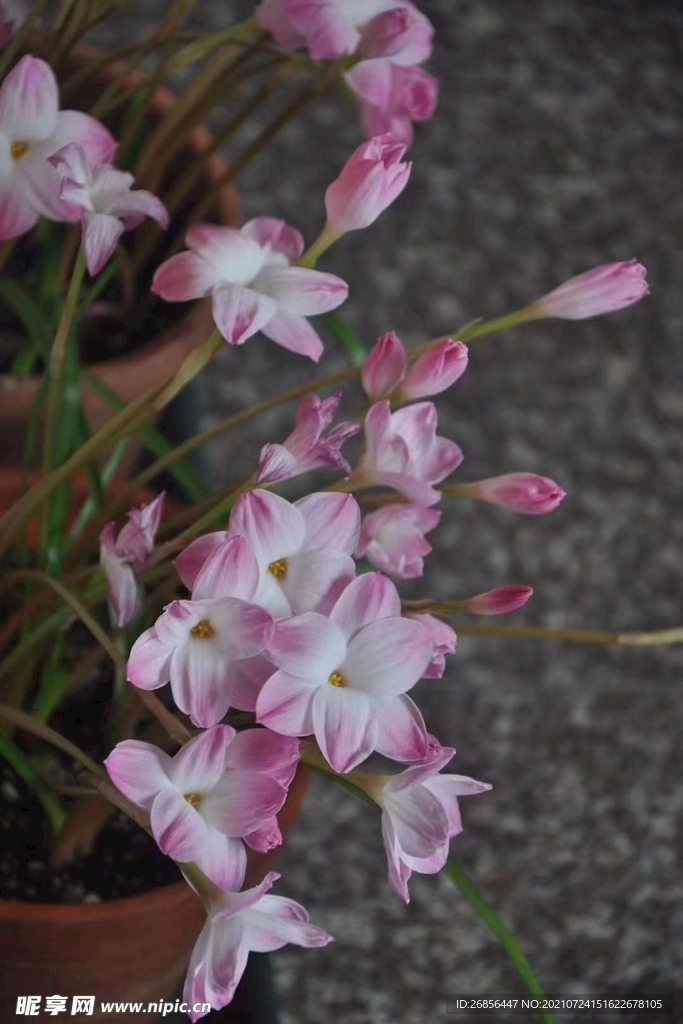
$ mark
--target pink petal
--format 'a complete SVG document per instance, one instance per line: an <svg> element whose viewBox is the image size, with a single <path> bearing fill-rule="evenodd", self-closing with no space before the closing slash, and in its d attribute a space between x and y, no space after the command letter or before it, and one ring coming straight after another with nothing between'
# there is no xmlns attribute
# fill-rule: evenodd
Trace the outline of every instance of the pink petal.
<svg viewBox="0 0 683 1024"><path fill-rule="evenodd" d="M257 698L264 684L274 672L275 668L269 660L263 655L257 655L247 659L241 659L233 664L231 674L231 706L237 709L251 712L255 711Z"/></svg>
<svg viewBox="0 0 683 1024"><path fill-rule="evenodd" d="M213 288L212 295L214 321L218 329L229 344L239 345L262 329L273 317L277 310L277 306L274 300L263 294L240 285L221 284Z"/></svg>
<svg viewBox="0 0 683 1024"><path fill-rule="evenodd" d="M127 740L119 743L103 762L113 783L129 800L149 811L155 798L159 792L171 786L170 775L172 768L172 759L157 747L139 740Z"/></svg>
<svg viewBox="0 0 683 1024"><path fill-rule="evenodd" d="M311 550L317 548L333 548L351 555L355 549L360 531L360 509L354 497L350 494L318 492L307 496L294 503L304 519L305 529L304 550Z"/></svg>
<svg viewBox="0 0 683 1024"><path fill-rule="evenodd" d="M228 284L248 285L263 267L264 255L260 246L236 229L206 224L195 224L186 233L186 244L191 249L216 272L220 282Z"/></svg>
<svg viewBox="0 0 683 1024"><path fill-rule="evenodd" d="M131 566L115 556L107 556L103 554L101 561L107 580L109 589L108 596L115 623L118 628L125 627L135 619L139 610L139 598L136 580Z"/></svg>
<svg viewBox="0 0 683 1024"><path fill-rule="evenodd" d="M397 840L402 852L411 857L428 857L448 839L448 823L445 811L437 797L423 786L415 786L387 799L384 804L384 812L390 816Z"/></svg>
<svg viewBox="0 0 683 1024"><path fill-rule="evenodd" d="M329 675L339 667L346 653L346 646L343 635L335 624L320 614L309 612L292 618L276 621L267 650L267 656L278 668L315 684L326 683Z"/></svg>
<svg viewBox="0 0 683 1024"><path fill-rule="evenodd" d="M420 711L411 699L405 695L385 698L375 704L376 730L375 750L393 760L408 763L422 760L427 755L429 744L425 723Z"/></svg>
<svg viewBox="0 0 683 1024"><path fill-rule="evenodd" d="M278 847L282 842L282 835L279 828L277 817L273 815L264 825L243 837L245 843L252 849L257 852L266 853Z"/></svg>
<svg viewBox="0 0 683 1024"><path fill-rule="evenodd" d="M39 212L33 204L21 178L10 167L8 175L4 176L4 180L0 180L0 239L4 240L16 237L24 233L34 226L39 217Z"/></svg>
<svg viewBox="0 0 683 1024"><path fill-rule="evenodd" d="M299 759L299 743L295 738L279 735L267 729L254 728L246 730L237 734L228 751L226 765L229 769L258 772L269 776L288 788L295 773Z"/></svg>
<svg viewBox="0 0 683 1024"><path fill-rule="evenodd" d="M354 580L344 591L331 611L330 618L339 628L349 642L361 629L377 619L395 618L401 614L401 600L395 586L387 577L379 573L365 573Z"/></svg>
<svg viewBox="0 0 683 1024"><path fill-rule="evenodd" d="M84 219L82 243L89 275L93 277L97 275L114 253L119 239L124 231L124 224L115 217L104 214L91 213L85 215Z"/></svg>
<svg viewBox="0 0 683 1024"><path fill-rule="evenodd" d="M226 685L227 668L220 651L207 641L190 643L175 649L171 664L171 684L174 700L179 709L190 717L194 725L207 729L218 724L230 708L230 690Z"/></svg>
<svg viewBox="0 0 683 1024"><path fill-rule="evenodd" d="M266 895L254 909L248 911L245 930L250 949L256 952L269 952L280 948L289 942L308 948L320 947L328 944L333 939L321 928L308 923L308 916L303 907L291 900L276 896Z"/></svg>
<svg viewBox="0 0 683 1024"><path fill-rule="evenodd" d="M241 234L256 241L261 246L273 252L284 255L289 263L295 264L304 251L304 240L300 232L283 221L269 217L259 217L249 221L241 228Z"/></svg>
<svg viewBox="0 0 683 1024"><path fill-rule="evenodd" d="M53 132L43 145L45 156L51 156L71 143L79 145L84 152L87 161L92 167L112 161L117 145L116 141L107 128L90 115L75 110L65 110L58 112L56 126Z"/></svg>
<svg viewBox="0 0 683 1024"><path fill-rule="evenodd" d="M430 750L423 764L415 765L386 780L384 784L383 791L387 793L399 793L411 787L424 785L436 775L452 758L455 754L455 748L441 747L435 751Z"/></svg>
<svg viewBox="0 0 683 1024"><path fill-rule="evenodd" d="M231 597L249 601L254 597L259 581L259 570L257 561L246 539L242 536L228 536L228 538L209 555L195 579L193 590L193 600Z"/></svg>
<svg viewBox="0 0 683 1024"><path fill-rule="evenodd" d="M403 377L406 364L406 355L405 348L395 332L389 332L379 338L367 357L363 365L361 375L364 391L375 402L386 398L393 392Z"/></svg>
<svg viewBox="0 0 683 1024"><path fill-rule="evenodd" d="M412 687L422 676L431 658L434 644L427 632L420 624L401 618L387 618L370 623L350 641L343 667L344 672L352 686L374 697L384 697L403 693Z"/></svg>
<svg viewBox="0 0 683 1024"><path fill-rule="evenodd" d="M187 589L192 591L197 576L211 554L227 540L230 535L227 531L219 531L213 533L202 535L188 545L174 561L174 565L182 582Z"/></svg>
<svg viewBox="0 0 683 1024"><path fill-rule="evenodd" d="M167 302L182 302L200 298L208 294L219 281L219 276L215 268L192 252L184 251L173 256L158 267L152 280L151 291Z"/></svg>
<svg viewBox="0 0 683 1024"><path fill-rule="evenodd" d="M388 58L378 57L361 61L348 70L344 76L347 83L353 92L363 100L372 105L383 110L389 109L393 104L393 68L392 63Z"/></svg>
<svg viewBox="0 0 683 1024"><path fill-rule="evenodd" d="M381 820L382 833L385 850L387 857L389 883L400 898L409 904L410 898L407 884L412 872L410 867L403 861L391 819L383 812Z"/></svg>
<svg viewBox="0 0 683 1024"><path fill-rule="evenodd" d="M0 129L16 141L38 141L49 137L56 127L58 110L58 85L53 71L45 61L26 54L8 73L0 89Z"/></svg>
<svg viewBox="0 0 683 1024"><path fill-rule="evenodd" d="M304 542L305 534L305 525L302 515L296 507L278 495L258 488L242 496L235 505L230 518L230 530L246 538L252 550L261 564L271 562L290 555L300 550Z"/></svg>
<svg viewBox="0 0 683 1024"><path fill-rule="evenodd" d="M127 676L129 681L140 688L148 690L159 688L169 682L170 678L171 659L173 648L159 638L154 626L141 634L135 642L131 650L127 667Z"/></svg>
<svg viewBox="0 0 683 1024"><path fill-rule="evenodd" d="M287 350L304 355L317 363L323 353L323 345L318 335L305 318L278 309L276 313L261 330L263 334Z"/></svg>
<svg viewBox="0 0 683 1024"><path fill-rule="evenodd" d="M247 771L232 770L202 799L200 813L208 825L227 835L239 837L249 834L280 810L288 792L279 782L265 774Z"/></svg>
<svg viewBox="0 0 683 1024"><path fill-rule="evenodd" d="M212 789L225 774L227 753L230 746L237 734L232 727L225 725L218 725L195 736L184 745L173 758L170 773L170 779L175 787L185 793L192 792L205 792Z"/></svg>
<svg viewBox="0 0 683 1024"><path fill-rule="evenodd" d="M174 788L169 788L161 791L154 800L151 810L151 826L154 837L161 850L173 859L180 862L192 861L201 851L205 842L208 829L203 819L179 791Z"/></svg>
<svg viewBox="0 0 683 1024"><path fill-rule="evenodd" d="M288 559L288 567L286 579L282 581L282 588L291 605L292 613L296 614L323 609L325 601L335 585L344 586L355 577L355 564L351 556L334 549L317 549L298 553Z"/></svg>
<svg viewBox="0 0 683 1024"><path fill-rule="evenodd" d="M450 837L462 831L462 826L458 801L458 797L480 794L491 790L492 786L465 776L444 774L439 774L427 780L424 785L440 802L448 819Z"/></svg>
<svg viewBox="0 0 683 1024"><path fill-rule="evenodd" d="M256 703L256 718L258 722L286 736L303 736L313 734L312 706L313 698L318 689L318 685L283 671L276 671L263 686Z"/></svg>
<svg viewBox="0 0 683 1024"><path fill-rule="evenodd" d="M314 60L334 59L354 52L360 40L360 35L347 16L333 4L325 3L321 5L320 0L289 0L286 8L292 27L299 33L305 37L308 50Z"/></svg>
<svg viewBox="0 0 683 1024"><path fill-rule="evenodd" d="M374 748L375 734L375 724L371 714L371 705L365 694L349 688L327 685L319 688L314 697L312 709L314 732L322 753L330 765L339 773L349 772L368 757Z"/></svg>
<svg viewBox="0 0 683 1024"><path fill-rule="evenodd" d="M80 218L80 209L72 204L64 202L60 195L62 178L58 171L46 160L38 158L30 151L22 160L21 172L25 194L37 211L46 217L58 221L74 221Z"/></svg>
<svg viewBox="0 0 683 1024"><path fill-rule="evenodd" d="M194 862L207 877L224 891L238 891L245 879L247 856L244 844L240 839L226 835L214 828L208 827L200 848L194 855Z"/></svg>
<svg viewBox="0 0 683 1024"><path fill-rule="evenodd" d="M324 313L336 308L344 302L348 295L348 285L340 278L332 274L296 267L273 267L265 267L254 283L254 287L274 299L279 309L293 315L308 316Z"/></svg>

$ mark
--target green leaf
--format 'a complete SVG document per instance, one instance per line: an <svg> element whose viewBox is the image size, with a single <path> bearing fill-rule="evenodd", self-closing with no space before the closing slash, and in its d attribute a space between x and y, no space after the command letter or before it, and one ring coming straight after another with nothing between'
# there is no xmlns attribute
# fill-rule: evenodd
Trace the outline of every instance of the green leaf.
<svg viewBox="0 0 683 1024"><path fill-rule="evenodd" d="M43 807L54 832L57 833L63 825L66 815L58 800L45 784L36 771L31 761L9 737L0 732L0 753L11 766L22 780L31 788Z"/></svg>
<svg viewBox="0 0 683 1024"><path fill-rule="evenodd" d="M36 296L16 280L0 280L0 299L6 303L22 323L31 341L44 358L48 359L55 328L54 318L46 314L44 310L36 301Z"/></svg>
<svg viewBox="0 0 683 1024"><path fill-rule="evenodd" d="M337 310L323 315L321 319L334 338L338 341L346 354L352 366L360 366L365 360L367 354L365 346L360 337L343 316Z"/></svg>
<svg viewBox="0 0 683 1024"><path fill-rule="evenodd" d="M449 857L443 871L458 888L480 918L496 937L507 954L531 994L540 999L544 998L543 991L533 972L531 965L512 934L472 880L468 876L459 864ZM546 1024L555 1024L553 1015L547 1010L540 1010L541 1015Z"/></svg>

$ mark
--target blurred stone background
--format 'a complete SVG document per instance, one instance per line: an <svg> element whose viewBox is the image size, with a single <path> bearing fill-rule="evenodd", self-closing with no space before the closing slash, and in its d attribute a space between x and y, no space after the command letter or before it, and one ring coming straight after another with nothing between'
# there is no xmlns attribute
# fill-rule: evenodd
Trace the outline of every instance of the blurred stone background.
<svg viewBox="0 0 683 1024"><path fill-rule="evenodd" d="M379 333L395 328L409 346L449 331L478 315L497 316L527 303L568 277L603 262L636 257L648 267L652 296L637 307L592 322L540 324L474 343L467 375L440 401L442 432L458 440L466 453L460 480L525 469L554 477L569 493L560 510L547 518L527 518L463 501L446 504L426 580L409 592L457 598L513 581L535 587L532 603L507 621L633 630L683 623L683 479L683 193L683 14L679 6L644 0L420 0L437 29L432 71L441 81L441 99L435 121L417 128L412 181L401 199L373 228L344 240L323 263L352 286L346 312L369 345ZM683 705L682 648L620 649L464 637L444 680L420 683L417 695L432 730L459 750L454 769L494 783L492 793L463 802L466 831L451 848L520 940L547 993L681 991L683 791L680 763ZM369 807L315 778L300 825L281 859L282 890L301 901L337 939L329 949L303 952L293 947L274 955L285 1024L446 1024L446 1001L455 994L523 993L515 972L489 933L446 879L414 876L408 908L389 890L378 822ZM361 139L352 102L334 96L309 109L240 180L245 217L269 214L299 225L310 242L323 223L323 190ZM304 378L312 367L260 338L224 353L206 382L208 423ZM210 453L211 478L218 486L251 470L262 441L282 439L291 427L292 409L248 435L215 443ZM201 0L195 20L219 27L252 10L251 3ZM139 2L139 23L153 23L158 3ZM319 372L342 364L330 341ZM664 1017L633 1014L599 1020L666 1021Z"/></svg>

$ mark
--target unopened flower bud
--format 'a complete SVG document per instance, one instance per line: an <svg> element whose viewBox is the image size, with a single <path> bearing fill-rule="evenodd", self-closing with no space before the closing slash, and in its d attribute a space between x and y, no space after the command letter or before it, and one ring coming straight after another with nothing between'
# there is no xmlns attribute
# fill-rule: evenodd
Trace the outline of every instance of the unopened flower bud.
<svg viewBox="0 0 683 1024"><path fill-rule="evenodd" d="M531 473L512 473L466 485L467 492L472 496L491 503L503 506L524 514L539 515L553 511L561 503L566 493L557 483L550 479Z"/></svg>
<svg viewBox="0 0 683 1024"><path fill-rule="evenodd" d="M572 278L534 303L532 307L538 317L553 317L575 320L601 315L629 306L650 293L645 279L647 271L645 267L633 259L603 265Z"/></svg>
<svg viewBox="0 0 683 1024"><path fill-rule="evenodd" d="M518 609L525 605L533 593L533 588L526 586L516 586L512 585L495 589L475 596L464 602L466 611L474 614L493 615L508 613Z"/></svg>
<svg viewBox="0 0 683 1024"><path fill-rule="evenodd" d="M331 234L339 235L352 230L362 229L372 224L406 187L412 164L400 162L407 147L388 135L380 135L369 140L358 147L347 162L337 179L330 184L325 195L327 218L327 228Z"/></svg>
<svg viewBox="0 0 683 1024"><path fill-rule="evenodd" d="M388 332L380 337L366 359L361 372L362 386L373 403L389 396L402 380L406 364L406 354L403 344L394 332Z"/></svg>
<svg viewBox="0 0 683 1024"><path fill-rule="evenodd" d="M406 373L398 392L400 398L406 400L414 400L432 396L442 392L452 385L466 370L468 359L468 348L460 341L448 339L433 346L410 367Z"/></svg>

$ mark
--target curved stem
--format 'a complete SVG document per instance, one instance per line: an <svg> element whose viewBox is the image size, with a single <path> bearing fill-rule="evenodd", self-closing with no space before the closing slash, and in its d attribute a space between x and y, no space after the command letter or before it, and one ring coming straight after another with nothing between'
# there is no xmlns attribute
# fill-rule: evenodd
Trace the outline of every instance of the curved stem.
<svg viewBox="0 0 683 1024"><path fill-rule="evenodd" d="M650 646L683 643L683 626L654 631L612 632L600 630L544 627L543 626L467 625L456 624L455 628L460 636L481 636L516 639L545 639L579 643L626 646ZM428 610L437 615L444 614L449 615L453 609L450 602L444 603L434 602Z"/></svg>

